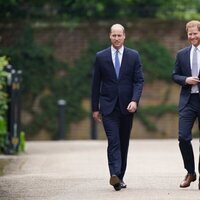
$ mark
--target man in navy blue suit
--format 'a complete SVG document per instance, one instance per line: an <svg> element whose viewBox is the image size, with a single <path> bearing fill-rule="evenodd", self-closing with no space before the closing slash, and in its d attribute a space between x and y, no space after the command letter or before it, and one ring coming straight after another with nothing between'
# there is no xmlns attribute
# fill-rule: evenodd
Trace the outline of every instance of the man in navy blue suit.
<svg viewBox="0 0 200 200"><path fill-rule="evenodd" d="M196 180L195 166L193 150L191 142L192 138L192 128L195 121L197 117L200 124L200 81L199 77L200 77L199 73L200 65L200 21L196 20L192 20L186 24L186 29L188 40L191 45L185 48L180 50L177 54L175 65L175 68L172 75L172 79L178 84L182 86L181 89L179 105L179 145L183 160L185 169L187 170L187 174L182 182L181 181L180 187L183 188L189 187L191 182ZM199 187L200 190L200 184Z"/></svg>
<svg viewBox="0 0 200 200"><path fill-rule="evenodd" d="M125 31L123 26L119 24L114 24L110 30L111 47L108 48L101 51L96 54L96 58L94 64L94 69L92 87L92 106L93 118L100 123L102 121L108 141L107 155L110 174L110 183L116 191L127 187L123 180L126 169L127 162L127 158L130 135L134 113L136 112L141 95L144 81L140 57L137 51L128 48L124 46L125 35Z"/></svg>

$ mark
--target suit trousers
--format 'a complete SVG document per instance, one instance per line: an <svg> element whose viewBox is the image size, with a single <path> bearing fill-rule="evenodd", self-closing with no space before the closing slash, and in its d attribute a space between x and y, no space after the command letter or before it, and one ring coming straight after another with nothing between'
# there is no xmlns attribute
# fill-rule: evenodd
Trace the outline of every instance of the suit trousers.
<svg viewBox="0 0 200 200"><path fill-rule="evenodd" d="M128 149L129 145L130 134L132 126L133 118L133 114L131 113L127 115L122 114L120 110L118 103L117 105L112 113L108 115L102 117L104 129L108 140L107 154L108 160L108 164L111 177L113 175L117 175L122 181L126 170L127 162Z"/></svg>
<svg viewBox="0 0 200 200"><path fill-rule="evenodd" d="M191 94L190 97L188 104L181 110L179 112L179 145L183 160L185 169L189 172L187 173L193 174L195 171L194 157L193 150L191 142L192 138L192 129L195 121L198 117L198 122L200 119L200 98L199 94Z"/></svg>

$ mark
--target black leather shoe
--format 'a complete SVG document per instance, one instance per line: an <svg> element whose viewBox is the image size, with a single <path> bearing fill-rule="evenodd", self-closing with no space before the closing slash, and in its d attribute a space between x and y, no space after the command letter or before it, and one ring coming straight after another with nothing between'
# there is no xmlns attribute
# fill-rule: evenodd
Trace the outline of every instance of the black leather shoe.
<svg viewBox="0 0 200 200"><path fill-rule="evenodd" d="M120 180L121 189L122 188L127 188L127 186L123 180Z"/></svg>
<svg viewBox="0 0 200 200"><path fill-rule="evenodd" d="M114 175L112 175L110 179L110 185L112 185L116 191L122 190L121 189L120 178L119 180L118 176Z"/></svg>

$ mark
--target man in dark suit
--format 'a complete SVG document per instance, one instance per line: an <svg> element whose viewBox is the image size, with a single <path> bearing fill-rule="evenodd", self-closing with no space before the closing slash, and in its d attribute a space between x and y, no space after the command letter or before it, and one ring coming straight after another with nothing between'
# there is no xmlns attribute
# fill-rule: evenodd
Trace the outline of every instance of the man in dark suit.
<svg viewBox="0 0 200 200"><path fill-rule="evenodd" d="M193 150L191 142L192 138L192 133L191 133L194 122L198 118L200 124L200 82L199 78L200 60L200 21L192 20L186 24L186 29L188 40L191 44L190 46L180 50L177 54L175 65L175 68L172 75L172 79L178 84L182 86L180 95L179 108L179 145L183 160L185 169L187 170L187 174L182 182L181 181L180 187L183 188L189 187L191 182L196 180L195 166Z"/></svg>
<svg viewBox="0 0 200 200"><path fill-rule="evenodd" d="M92 88L92 106L93 116L96 121L103 122L104 129L108 140L108 145L107 152L110 175L110 183L116 190L120 190L122 188L126 188L126 185L123 180L124 175L126 170L128 149L131 129L132 127L133 116L136 111L142 92L144 79L139 55L137 51L124 47L125 33L124 27L119 24L114 24L110 30L111 47L103 50L97 53L94 65L94 70Z"/></svg>

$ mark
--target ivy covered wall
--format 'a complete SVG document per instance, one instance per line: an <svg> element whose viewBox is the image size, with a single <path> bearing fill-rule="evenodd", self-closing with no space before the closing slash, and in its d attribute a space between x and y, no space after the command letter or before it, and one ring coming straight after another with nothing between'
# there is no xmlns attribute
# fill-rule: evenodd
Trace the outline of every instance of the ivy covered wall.
<svg viewBox="0 0 200 200"><path fill-rule="evenodd" d="M90 91L91 69L94 57L96 52L109 45L109 39L108 34L110 25L115 22L107 22L102 24L83 24L76 27L72 27L60 24L53 26L47 23L39 26L36 24L31 24L25 28L14 23L10 26L6 26L0 31L1 41L0 53L9 57L9 62L14 66L23 70L23 112L22 118L23 126L29 139L57 139L57 100L61 98L67 100L67 118L66 122L67 126L66 135L68 139L86 139L90 138L90 101L89 103ZM143 21L123 23L127 31L127 38L126 45L139 51L143 62L145 74L145 86L143 96L141 100L140 110L136 116L135 129L132 135L138 138L147 137L176 137L177 125L177 119L176 106L178 102L178 88L173 84L170 77L173 66L175 52L180 48L187 44L184 27L185 22L163 21L151 21L143 20ZM102 127L98 125L99 135L100 138L104 138ZM169 124L173 122L172 126Z"/></svg>

